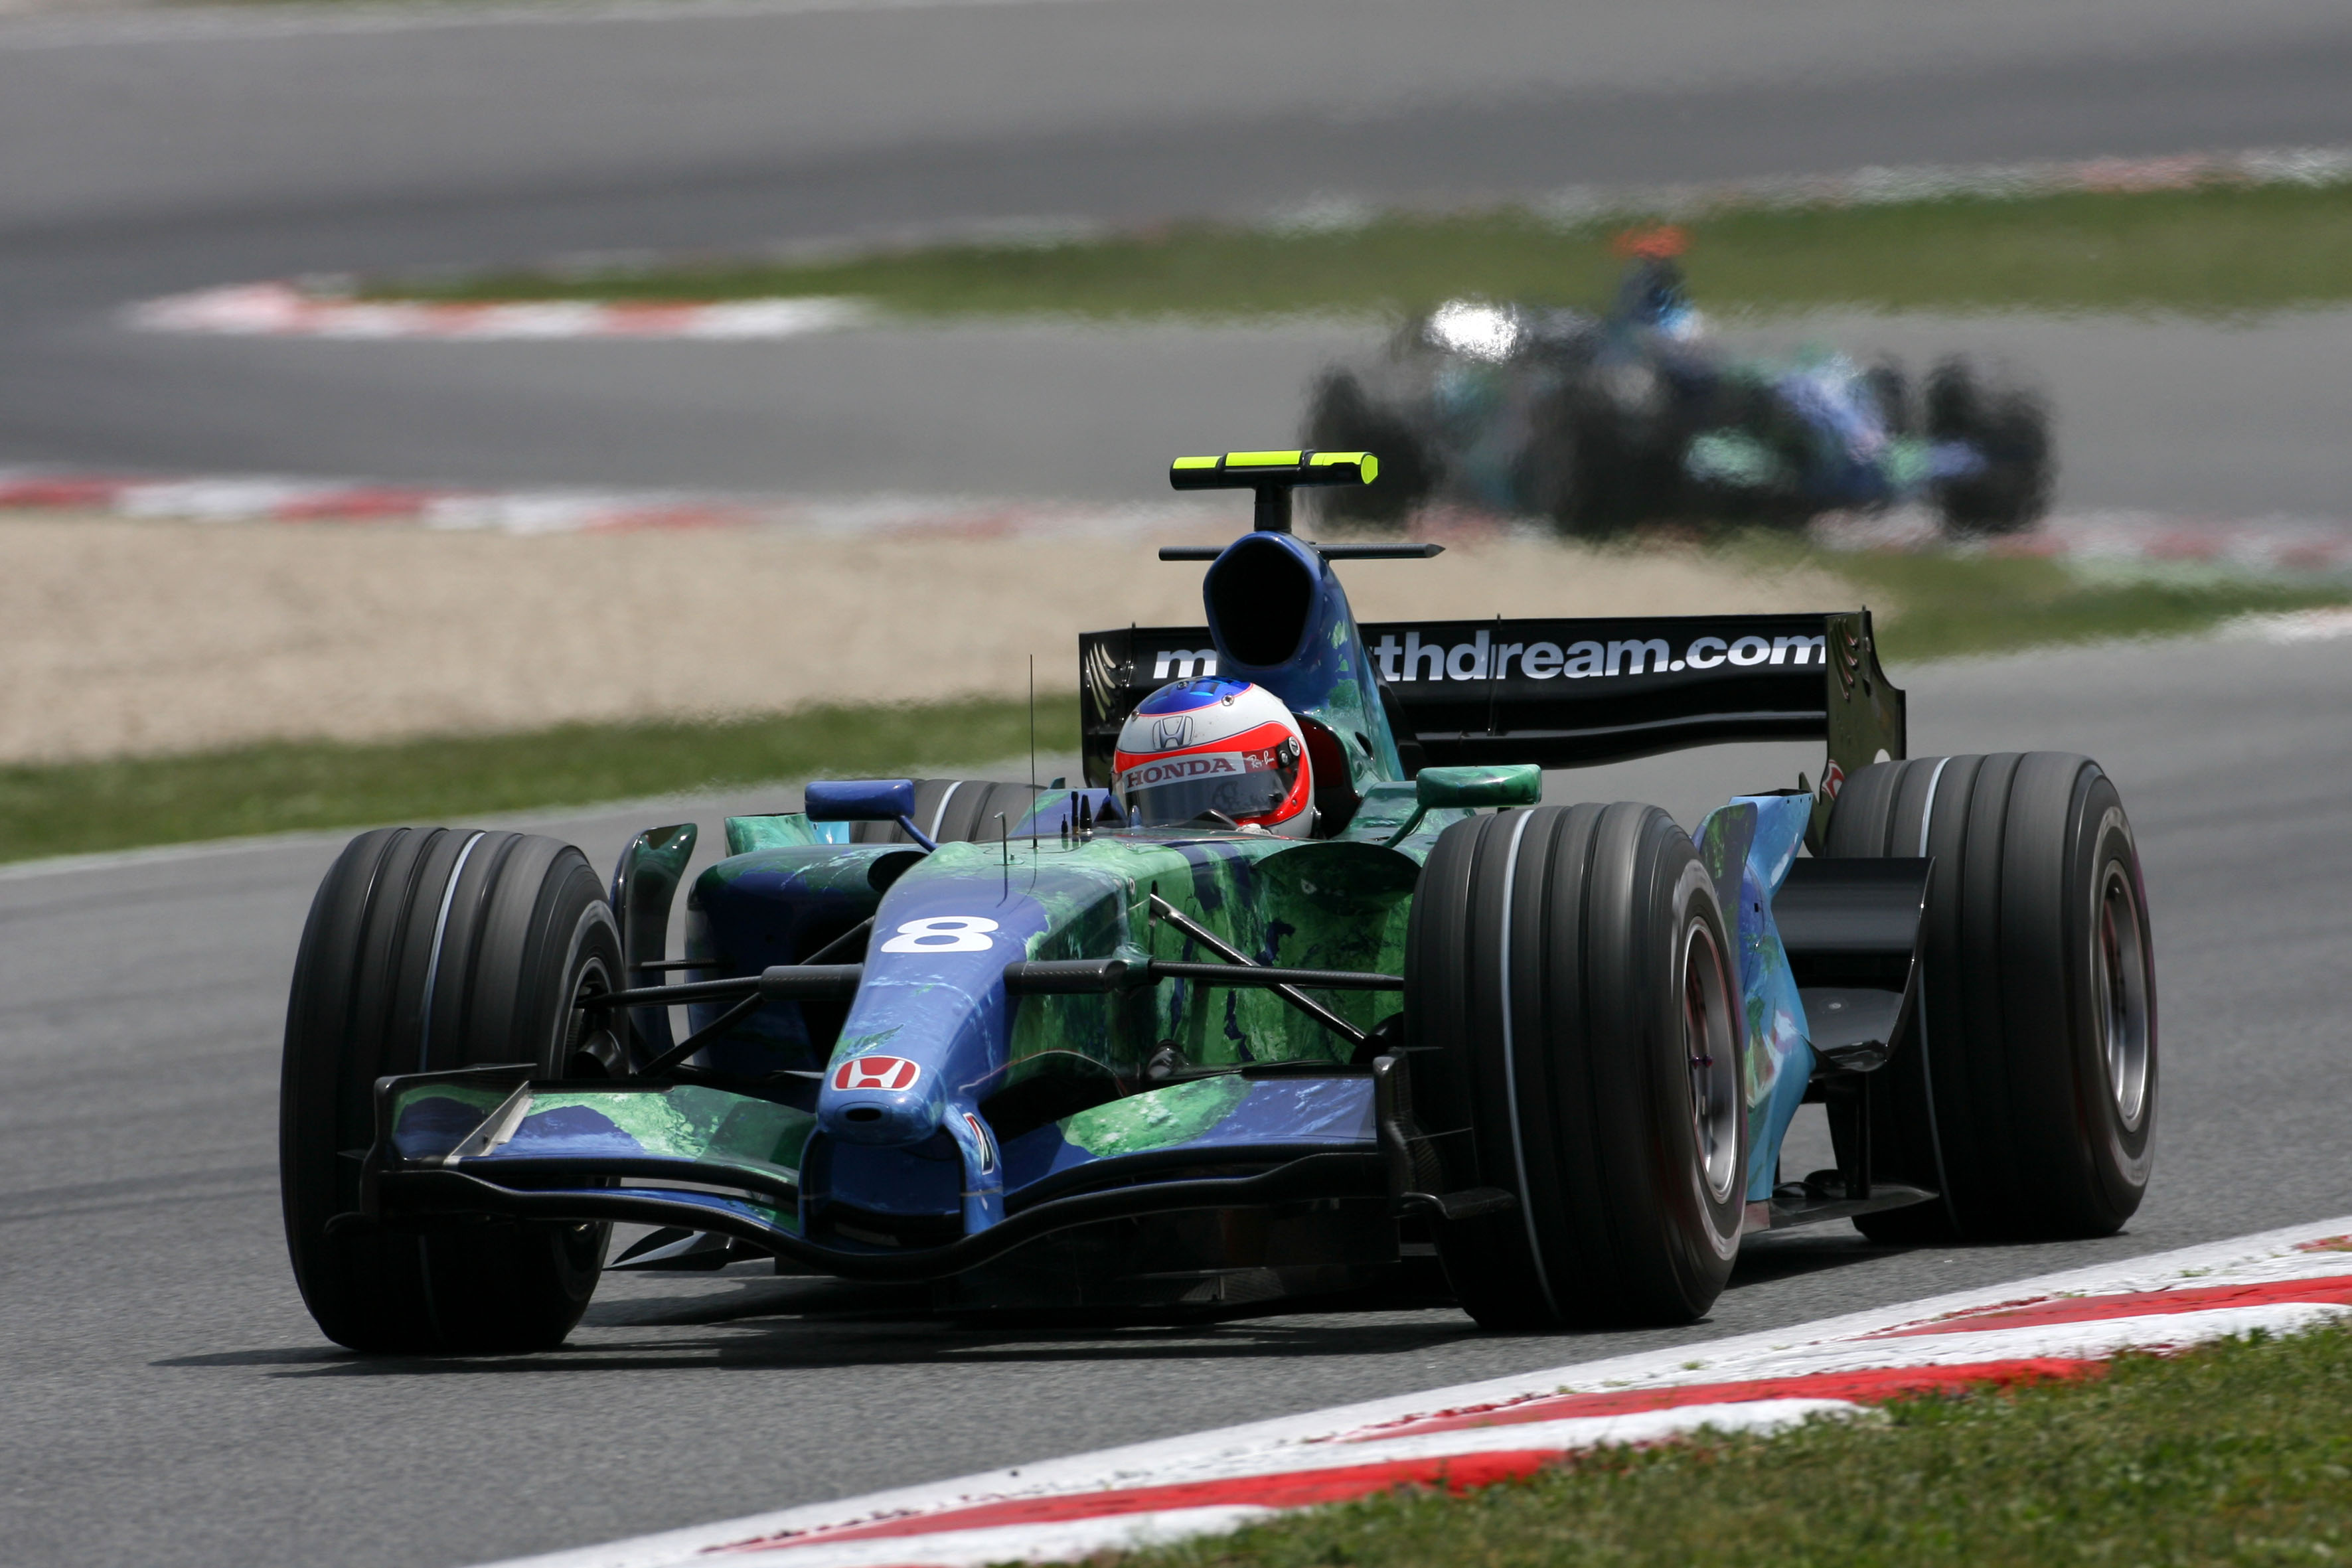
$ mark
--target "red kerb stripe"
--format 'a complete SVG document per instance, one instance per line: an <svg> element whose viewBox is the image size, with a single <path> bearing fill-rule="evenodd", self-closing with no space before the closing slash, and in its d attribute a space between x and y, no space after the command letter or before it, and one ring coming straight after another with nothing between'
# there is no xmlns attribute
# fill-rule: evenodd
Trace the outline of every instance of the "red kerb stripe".
<svg viewBox="0 0 2352 1568"><path fill-rule="evenodd" d="M1793 1398L1842 1399L1869 1404L1917 1394L1961 1392L1970 1388L2095 1376L2102 1369L2099 1363L2060 1358L2029 1358L1932 1367L1882 1368L1707 1384L1686 1384L1561 1394L1494 1408L1449 1413L1370 1430L1349 1438L1352 1442L1380 1441L1406 1436L1588 1416L1601 1416L1688 1406Z"/></svg>
<svg viewBox="0 0 2352 1568"><path fill-rule="evenodd" d="M1878 1339L2181 1313L2296 1302L2352 1305L2352 1276L2329 1277L2065 1298L1981 1310L1920 1325L1886 1331L1865 1337Z"/></svg>
<svg viewBox="0 0 2352 1568"><path fill-rule="evenodd" d="M1018 1525L1034 1525L1184 1509L1243 1505L1290 1509L1346 1500L1403 1486L1441 1487L1458 1492L1528 1476L1559 1458L1556 1450L1529 1450L1393 1461L1343 1468L1244 1477L1163 1486L1063 1494L1014 1500L734 1543L716 1550L749 1552L850 1540L900 1537Z"/></svg>

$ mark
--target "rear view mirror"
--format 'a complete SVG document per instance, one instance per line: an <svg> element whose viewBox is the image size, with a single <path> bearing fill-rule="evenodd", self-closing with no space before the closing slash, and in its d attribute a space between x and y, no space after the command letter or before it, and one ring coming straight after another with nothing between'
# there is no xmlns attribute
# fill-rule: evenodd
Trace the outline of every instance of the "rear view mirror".
<svg viewBox="0 0 2352 1568"><path fill-rule="evenodd" d="M1505 765L1425 767L1416 776L1416 803L1423 810L1537 805L1542 795L1541 769L1536 764L1508 764Z"/></svg>
<svg viewBox="0 0 2352 1568"><path fill-rule="evenodd" d="M1415 777L1416 801L1414 811L1385 842L1392 847L1412 833L1430 810L1534 805L1539 802L1542 791L1542 770L1536 763L1508 765L1423 767Z"/></svg>
<svg viewBox="0 0 2352 1568"><path fill-rule="evenodd" d="M937 846L913 824L915 784L908 779L882 780L814 781L806 786L804 814L813 822L895 821L914 841L929 851Z"/></svg>

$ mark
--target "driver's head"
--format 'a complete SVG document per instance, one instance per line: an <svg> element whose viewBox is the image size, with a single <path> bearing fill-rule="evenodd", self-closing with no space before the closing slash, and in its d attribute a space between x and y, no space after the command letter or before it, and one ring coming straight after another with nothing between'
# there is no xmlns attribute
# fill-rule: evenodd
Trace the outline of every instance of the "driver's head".
<svg viewBox="0 0 2352 1568"><path fill-rule="evenodd" d="M1121 731L1114 756L1113 788L1131 822L1139 826L1217 826L1219 816L1236 825L1259 826L1290 837L1305 837L1312 826L1312 783L1303 731L1286 706L1269 692L1245 681L1209 678L1173 682L1154 692L1133 711Z"/></svg>

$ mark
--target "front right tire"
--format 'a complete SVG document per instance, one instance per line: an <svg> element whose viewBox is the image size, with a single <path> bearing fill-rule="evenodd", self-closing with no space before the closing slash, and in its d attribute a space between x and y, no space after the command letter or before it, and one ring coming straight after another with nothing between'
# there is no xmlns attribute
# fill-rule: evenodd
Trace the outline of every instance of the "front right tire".
<svg viewBox="0 0 2352 1568"><path fill-rule="evenodd" d="M531 1351L560 1345L584 1311L598 1278L610 1229L606 1225L486 1220L415 1235L329 1223L357 1210L362 1160L376 1136L372 1089L377 1077L497 1064L525 1065L537 1079L597 1075L611 1056L581 997L623 988L620 932L601 882L578 849L549 838L503 832L393 827L353 838L320 883L303 932L289 1004L281 1078L280 1170L285 1227L291 1261L305 1303L328 1338L358 1351L383 1353L463 1353Z"/></svg>

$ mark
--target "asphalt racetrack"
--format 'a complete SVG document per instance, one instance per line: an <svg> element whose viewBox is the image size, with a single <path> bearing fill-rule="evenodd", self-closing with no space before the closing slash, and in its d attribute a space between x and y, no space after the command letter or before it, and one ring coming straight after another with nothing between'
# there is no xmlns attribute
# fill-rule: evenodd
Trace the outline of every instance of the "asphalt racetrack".
<svg viewBox="0 0 2352 1568"><path fill-rule="evenodd" d="M289 274L526 260L551 254L931 232L1012 220L1266 214L1328 197L1464 201L1601 184L1955 162L2352 142L2352 14L2335 0L1999 0L1895 9L1874 0L1664 0L1639 5L1402 0L1049 0L1037 4L679 4L602 10L153 13L0 20L0 461L215 472L260 468L464 482L625 482L599 469L629 411L576 422L467 358L260 355L252 344L128 337L111 323L120 304L164 292ZM2343 1212L2352 1183L2342 1152L2352 1088L2341 1068L2352 644L2172 643L1910 671L1914 752L2056 746L2100 757L2135 813L2154 902L2166 1057L2157 1184L2126 1236L2065 1247L1876 1251L1843 1227L1757 1240L1711 1320L1679 1335L1489 1339L1448 1309L1293 1315L1181 1330L960 1325L883 1311L754 1272L613 1279L566 1352L515 1362L360 1363L321 1342L295 1295L278 1229L274 1154L278 1028L300 920L334 844L308 839L0 877L0 1557L27 1564L460 1564L1649 1345L1736 1332ZM1781 784L1800 762L1781 753L1633 766L1612 782L1555 780L1556 794L1653 795L1687 817L1713 786ZM682 388L639 373L639 410L700 396L700 421L642 419L643 483L680 483L714 420L743 419L762 386ZM838 437L816 418L771 429L777 465L726 482L792 489L795 458ZM647 816L551 822L604 863ZM2240 456L2246 485L2198 495L2199 507L2260 509L2262 470ZM973 466L969 489L1052 493L1034 472ZM883 448L860 483L908 482Z"/></svg>
<svg viewBox="0 0 2352 1568"><path fill-rule="evenodd" d="M268 344L126 334L112 313L130 300L257 279L531 261L552 256L916 235L1038 222L1276 215L1334 200L1460 205L1599 185L1918 164L2352 143L2352 13L2332 0L1997 0L1891 8L1874 0L1657 0L1641 5L1542 0L689 0L603 7L547 3L520 7L183 12L0 19L0 462L203 473L268 471L460 484L688 486L797 493L929 482L951 446L953 489L985 495L1056 495L1064 442L953 441L953 408L923 456L905 420L929 410L919 371L889 376L887 349L826 405L836 358L805 346ZM1051 345L993 353L988 402L1034 431L1056 427L1071 406L1126 406L1179 437L1167 398L1087 384ZM1291 416L1312 355L1213 385L1205 406ZM2341 394L2299 375L2257 405L2293 426ZM2312 507L2308 486L2238 494L2224 512ZM2148 414L2171 436L2203 431L2197 411ZM2142 504L2128 488L2067 495L2068 503ZM2200 359L2179 354L2157 374L2193 379Z"/></svg>
<svg viewBox="0 0 2352 1568"><path fill-rule="evenodd" d="M958 1324L898 1311L740 1265L723 1276L611 1276L569 1348L533 1359L367 1363L327 1346L303 1311L284 1260L272 1162L279 1014L299 924L334 842L293 841L0 879L0 1194L9 1310L0 1321L0 1539L20 1564L455 1564L576 1544L1354 1400L1753 1330L2328 1215L2352 1205L2343 1141L2352 1087L2342 1068L2342 962L2352 942L2346 884L2352 639L2289 646L2202 641L2036 655L1909 671L1914 754L2014 748L2079 749L2105 762L2134 813L2155 916L2165 1054L2157 1177L2129 1231L2099 1243L1949 1250L1875 1249L1843 1225L1751 1239L1731 1289L1705 1324L1675 1333L1489 1338L1449 1308L1294 1314L1180 1329ZM1734 786L1773 787L1797 764L1794 747L1553 778L1555 798L1639 795L1687 816ZM545 823L607 862L631 829L676 816L656 812Z"/></svg>

